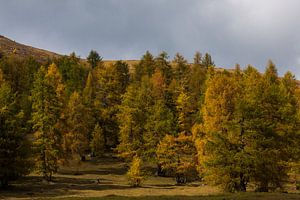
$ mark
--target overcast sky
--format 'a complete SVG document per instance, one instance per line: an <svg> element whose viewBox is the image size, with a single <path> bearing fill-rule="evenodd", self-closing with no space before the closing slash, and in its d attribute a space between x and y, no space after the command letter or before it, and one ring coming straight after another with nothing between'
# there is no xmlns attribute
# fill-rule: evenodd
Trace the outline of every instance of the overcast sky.
<svg viewBox="0 0 300 200"><path fill-rule="evenodd" d="M81 57L85 57L91 49L97 50L104 59L139 59L147 49L155 55L162 51L167 51L172 59L176 51L182 54L190 61L196 51L209 52L218 66L222 67L231 68L238 62L243 68L246 64L251 64L263 71L268 59L272 59L278 67L280 73L290 70L300 78L300 0L295 0L0 0L0 34L22 43L64 54L68 54L74 51Z"/></svg>

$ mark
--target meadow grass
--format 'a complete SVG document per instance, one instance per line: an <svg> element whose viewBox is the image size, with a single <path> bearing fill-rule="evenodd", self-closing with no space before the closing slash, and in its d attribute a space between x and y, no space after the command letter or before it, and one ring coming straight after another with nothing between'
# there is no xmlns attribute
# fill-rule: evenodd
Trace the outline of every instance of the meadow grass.
<svg viewBox="0 0 300 200"><path fill-rule="evenodd" d="M129 185L126 175L126 164L113 158L108 158L95 161L89 161L82 163L71 162L69 166L62 167L50 183L46 182L37 174L31 174L24 178L13 183L8 190L0 190L0 199L61 199L66 200L70 199L87 200L95 200L99 199L118 200L139 199L143 200L158 199L172 199L176 200L182 199L193 200L191 199L208 200L243 200L254 199L279 200L283 199L292 200L300 200L300 195L299 191L289 191L289 194L285 193L258 193L252 192L229 194L224 194L216 187L206 185L201 182L193 182L183 186L176 185L174 178L166 177L148 176L142 187L134 188Z"/></svg>

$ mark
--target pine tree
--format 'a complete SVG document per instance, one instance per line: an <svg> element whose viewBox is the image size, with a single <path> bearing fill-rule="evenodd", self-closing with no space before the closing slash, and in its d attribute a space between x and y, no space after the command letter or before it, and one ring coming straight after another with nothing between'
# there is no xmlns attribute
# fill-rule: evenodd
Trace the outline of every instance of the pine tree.
<svg viewBox="0 0 300 200"><path fill-rule="evenodd" d="M215 65L210 54L206 53L205 53L204 57L202 59L202 67L203 65L205 69L207 69L212 66L216 66Z"/></svg>
<svg viewBox="0 0 300 200"><path fill-rule="evenodd" d="M90 65L93 69L96 68L97 65L101 62L102 62L102 58L98 53L97 51L93 50L91 50L87 58L87 60Z"/></svg>
<svg viewBox="0 0 300 200"><path fill-rule="evenodd" d="M127 63L122 61L117 61L117 62L113 64L113 70L115 75L115 79L118 83L118 93L120 94L124 94L128 85L130 81L129 67Z"/></svg>
<svg viewBox="0 0 300 200"><path fill-rule="evenodd" d="M31 165L29 158L30 153L29 150L29 142L26 137L25 130L22 124L24 113L17 109L16 100L16 95L12 91L11 87L0 77L0 184L2 188L6 188L8 186L9 182L29 173ZM1 76L1 70L0 73Z"/></svg>
<svg viewBox="0 0 300 200"><path fill-rule="evenodd" d="M167 53L163 51L155 58L155 68L161 72L167 86L171 83L173 77L173 73L172 68L168 60L168 58L169 58Z"/></svg>
<svg viewBox="0 0 300 200"><path fill-rule="evenodd" d="M69 55L71 56L63 56L56 61L57 66L60 73L62 77L62 81L64 82L66 93L67 93L69 97L74 91L78 92L82 90L84 85L83 86L84 79L86 76L87 71L85 67L80 63L80 58L76 56L74 52Z"/></svg>
<svg viewBox="0 0 300 200"><path fill-rule="evenodd" d="M189 66L187 62L183 56L178 53L175 56L173 61L175 65L174 68L174 72L175 78L179 83L181 87L187 87L188 77L190 70Z"/></svg>
<svg viewBox="0 0 300 200"><path fill-rule="evenodd" d="M134 75L134 79L137 81L141 81L142 77L145 76L151 77L155 70L155 63L153 55L148 51L143 55L143 56L140 61L135 67Z"/></svg>
<svg viewBox="0 0 300 200"><path fill-rule="evenodd" d="M61 83L61 78L57 70L56 66L53 64L49 66L48 71L43 67L40 68L36 75L34 83L34 87L32 91L32 121L35 139L34 144L35 149L37 153L36 160L36 165L38 170L43 176L46 180L51 181L53 173L57 172L58 166L58 162L60 157L61 147L61 134L59 128L59 120L61 112L63 93L63 86Z"/></svg>
<svg viewBox="0 0 300 200"><path fill-rule="evenodd" d="M202 60L202 56L200 52L198 51L197 51L194 56L194 65L201 66Z"/></svg>

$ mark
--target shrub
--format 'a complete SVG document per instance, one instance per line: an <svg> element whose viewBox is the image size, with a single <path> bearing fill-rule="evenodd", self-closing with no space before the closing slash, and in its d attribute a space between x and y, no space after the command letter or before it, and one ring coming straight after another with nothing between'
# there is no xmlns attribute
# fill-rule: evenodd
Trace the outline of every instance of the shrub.
<svg viewBox="0 0 300 200"><path fill-rule="evenodd" d="M135 156L132 161L129 169L127 173L127 175L130 185L132 185L134 187L140 187L144 178L141 168L142 164L142 160L137 156Z"/></svg>

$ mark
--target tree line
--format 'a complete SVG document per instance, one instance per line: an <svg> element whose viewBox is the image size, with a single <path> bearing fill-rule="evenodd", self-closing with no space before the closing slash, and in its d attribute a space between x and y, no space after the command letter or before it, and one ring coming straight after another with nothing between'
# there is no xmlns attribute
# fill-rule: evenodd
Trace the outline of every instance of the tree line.
<svg viewBox="0 0 300 200"><path fill-rule="evenodd" d="M237 65L234 70L216 69L211 56L207 53L203 56L198 51L195 55L193 63L189 63L179 52L171 61L165 51L154 57L150 52L146 52L137 64L130 67L125 61L118 61L106 65L96 51L91 51L86 60L82 60L73 53L69 56L65 56L40 63L32 58L21 59L14 55L0 57L0 182L2 187L7 187L9 181L14 180L33 171L39 172L46 180L51 181L58 168L72 159L84 160L87 154L101 158L105 152L113 151L129 165L128 176L130 183L138 187L144 179L143 163L150 163L157 166L157 176L174 176L178 185L198 179L220 186L226 191L246 191L249 183L253 183L258 191L267 191L271 189L282 188L293 171L299 172L300 139L299 128L299 111L300 90L294 75L289 71L282 77L278 76L275 64L269 61L263 74L250 65L243 70Z"/></svg>

